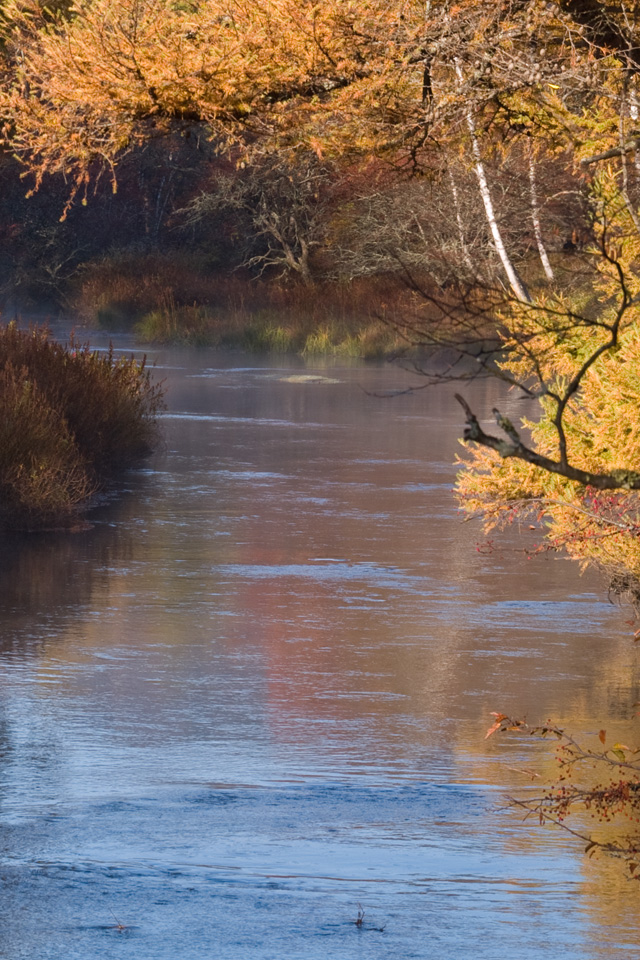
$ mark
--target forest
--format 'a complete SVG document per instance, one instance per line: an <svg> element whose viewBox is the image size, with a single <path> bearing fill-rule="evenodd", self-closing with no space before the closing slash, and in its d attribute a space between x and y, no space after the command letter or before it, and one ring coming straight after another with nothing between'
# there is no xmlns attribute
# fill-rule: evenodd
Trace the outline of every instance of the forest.
<svg viewBox="0 0 640 960"><path fill-rule="evenodd" d="M640 82L640 3L593 0L421 0L329 0L322 4L297 0L2 0L0 286L7 308L64 306L104 325L136 324L139 338L365 356L400 355L422 378L417 385L491 375L537 404L538 414L516 425L499 411L474 410L459 396L465 443L456 493L464 509L485 519L486 529L515 522L541 527L540 550L559 551L604 570L612 595L640 605L640 418ZM637 752L618 744L611 749L596 753L566 742L565 769L596 761L607 768L606 785L590 789L589 800L599 812L640 806ZM534 806L540 816L561 819L586 796L565 786ZM609 844L637 872L636 841ZM498 713L492 729L522 729L524 724Z"/></svg>

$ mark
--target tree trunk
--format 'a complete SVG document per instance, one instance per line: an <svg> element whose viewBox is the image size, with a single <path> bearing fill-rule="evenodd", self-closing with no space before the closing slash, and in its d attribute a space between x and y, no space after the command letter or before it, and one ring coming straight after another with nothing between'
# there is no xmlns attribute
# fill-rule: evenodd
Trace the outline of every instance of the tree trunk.
<svg viewBox="0 0 640 960"><path fill-rule="evenodd" d="M309 264L309 248L306 242L301 237L299 240L301 250L300 255L298 258L298 269L301 277L304 283L309 286L313 284L313 280Z"/></svg>
<svg viewBox="0 0 640 960"><path fill-rule="evenodd" d="M531 302L531 297L525 285L511 260L504 244L496 217L482 159L480 148L471 106L467 106L466 114L467 122L471 137L472 148L475 161L474 167L477 178L486 216L491 232L496 251L500 259L512 289L517 297L523 302ZM456 73L461 84L463 80L463 76L461 66L456 63Z"/></svg>
<svg viewBox="0 0 640 960"><path fill-rule="evenodd" d="M460 209L459 198L457 186L451 167L449 165L448 171L451 189L453 198L459 237L464 262L473 278L477 276L469 251L466 240L463 222Z"/></svg>
<svg viewBox="0 0 640 960"><path fill-rule="evenodd" d="M539 216L539 208L537 194L535 174L535 167L533 145L530 140L529 147L529 175L531 206L531 215L534 229L534 233L539 254L547 279L550 281L554 280L554 273L548 258L547 252L543 240L541 226Z"/></svg>

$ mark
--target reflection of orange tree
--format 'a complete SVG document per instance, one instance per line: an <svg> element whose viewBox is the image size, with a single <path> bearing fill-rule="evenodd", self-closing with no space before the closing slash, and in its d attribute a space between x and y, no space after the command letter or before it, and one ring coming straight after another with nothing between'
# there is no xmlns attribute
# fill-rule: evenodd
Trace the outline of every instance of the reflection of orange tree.
<svg viewBox="0 0 640 960"><path fill-rule="evenodd" d="M348 740L352 735L344 725L362 719L363 701L367 703L371 722L379 721L386 734L406 708L403 696L406 692L404 674L415 675L414 649L407 647L390 651L386 642L386 628L372 612L352 610L346 615L340 575L341 564L336 564L335 576L315 575L322 566L309 561L309 551L305 538L289 539L285 529L275 529L267 546L259 535L263 522L262 517L258 534L250 543L238 545L235 560L249 569L254 564L264 568L266 576L240 578L234 588L234 599L245 623L240 631L258 641L265 670L268 715L272 736L283 743L317 737L317 724L322 724L323 739L331 729L331 737ZM399 699L379 697L380 674ZM349 582L349 593L356 596L361 586L358 581ZM359 670L360 658L366 650L367 670ZM344 519L345 526L353 523L355 540L357 520ZM396 669L390 677L390 660ZM354 484L354 496L361 489ZM398 663L407 668L397 670Z"/></svg>

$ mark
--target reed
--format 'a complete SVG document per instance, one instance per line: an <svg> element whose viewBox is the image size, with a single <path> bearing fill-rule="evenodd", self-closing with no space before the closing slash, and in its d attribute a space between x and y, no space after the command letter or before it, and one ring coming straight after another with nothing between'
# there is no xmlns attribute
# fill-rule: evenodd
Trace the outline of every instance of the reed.
<svg viewBox="0 0 640 960"><path fill-rule="evenodd" d="M297 354L304 356L329 356L356 357L368 359L383 357L395 352L404 344L390 325L375 317L328 318L325 311L323 318L288 309L279 310L272 306L255 310L243 302L239 307L231 303L225 308L215 309L194 304L190 306L179 306L169 297L162 307L147 314L134 326L134 332L142 343L183 343L226 347L266 353Z"/></svg>

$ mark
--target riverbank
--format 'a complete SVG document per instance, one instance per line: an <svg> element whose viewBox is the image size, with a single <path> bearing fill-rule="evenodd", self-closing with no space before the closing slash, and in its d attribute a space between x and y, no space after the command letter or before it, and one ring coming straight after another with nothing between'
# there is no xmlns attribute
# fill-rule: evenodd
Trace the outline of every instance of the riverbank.
<svg viewBox="0 0 640 960"><path fill-rule="evenodd" d="M408 325L418 328L425 320L425 302L397 275L362 277L349 282L321 281L312 285L253 277L239 272L212 273L191 257L180 257L173 252L103 259L88 265L69 296L72 308L89 325L110 331L132 330L140 343L185 344L313 356L335 356L369 359L383 358L411 348L414 344L402 327Z"/></svg>

